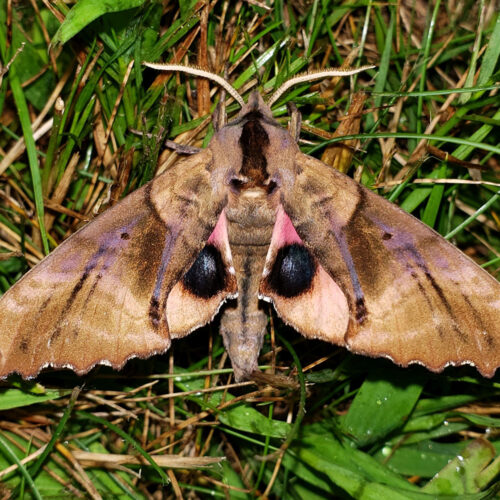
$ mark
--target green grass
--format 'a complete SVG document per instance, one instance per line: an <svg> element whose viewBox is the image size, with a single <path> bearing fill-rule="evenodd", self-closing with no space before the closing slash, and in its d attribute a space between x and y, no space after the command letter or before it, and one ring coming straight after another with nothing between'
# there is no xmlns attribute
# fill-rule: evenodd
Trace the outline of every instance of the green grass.
<svg viewBox="0 0 500 500"><path fill-rule="evenodd" d="M204 147L213 133L208 113L196 100L206 84L183 75L161 75L140 65L143 60L203 64L226 77L245 96L255 87L267 94L286 79L305 70L340 65L349 57L351 67L372 63L378 67L326 88L316 82L298 85L285 94L274 107L276 117L287 125L286 101L295 101L303 116L302 150L318 157L339 138L332 138L357 89L367 93L360 129L344 132L360 146L342 166L353 176L429 224L498 277L500 250L499 110L498 83L500 43L500 18L493 1L423 2L274 2L269 9L250 2L217 3L204 22L203 5L194 1L162 4L137 0L81 0L74 5L52 2L54 14L41 2L17 2L9 13L5 2L0 5L0 54L3 67L17 54L0 87L0 248L6 253L0 263L0 286L3 292L44 255L92 216L169 166L176 156L160 146L164 138ZM14 498L82 497L111 498L209 497L330 498L395 499L438 498L440 494L474 499L495 497L500 461L499 379L486 380L470 367L448 369L435 375L418 366L403 370L387 361L367 359L317 341L307 341L273 317L260 361L297 380L291 388L232 384L231 372L215 325L176 342L169 355L130 361L121 373L100 366L84 377L47 371L34 384L10 377L0 389L0 471L16 463L19 467L0 478L2 492L11 491ZM52 127L34 142L32 123L44 124L52 117ZM185 463L173 465L153 459L169 454L187 458ZM118 455L135 455L141 463L118 462ZM210 83L212 111L221 91ZM428 144L462 162L431 153ZM13 148L20 138L26 148L15 154ZM464 162L475 162L482 170L470 171ZM202 457L222 458L208 466ZM69 395L74 386L84 387L79 394ZM65 104L55 111L56 96ZM45 445L38 455L20 463ZM104 456L115 461L106 468Z"/></svg>

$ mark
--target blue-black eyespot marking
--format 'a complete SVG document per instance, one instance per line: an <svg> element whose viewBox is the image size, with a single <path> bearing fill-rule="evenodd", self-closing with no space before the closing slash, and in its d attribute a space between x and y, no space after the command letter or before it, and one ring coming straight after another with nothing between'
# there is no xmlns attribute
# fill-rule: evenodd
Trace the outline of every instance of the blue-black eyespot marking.
<svg viewBox="0 0 500 500"><path fill-rule="evenodd" d="M220 252L214 245L206 245L200 253L191 267L184 276L182 280L184 287L195 296L206 299L211 298L225 288L226 284L226 273Z"/></svg>
<svg viewBox="0 0 500 500"><path fill-rule="evenodd" d="M295 244L285 246L279 249L274 263L268 279L270 287L278 294L284 297L289 298L295 297L310 289L316 268L313 258L307 249L303 245Z"/></svg>

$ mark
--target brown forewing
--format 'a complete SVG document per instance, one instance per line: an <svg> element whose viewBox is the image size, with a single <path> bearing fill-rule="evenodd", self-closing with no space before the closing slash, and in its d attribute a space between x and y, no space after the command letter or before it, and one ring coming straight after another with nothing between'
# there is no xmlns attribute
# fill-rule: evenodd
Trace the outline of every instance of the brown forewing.
<svg viewBox="0 0 500 500"><path fill-rule="evenodd" d="M416 361L437 372L449 364L472 363L484 376L492 376L500 363L500 286L497 281L434 231L404 211L314 158L298 153L296 157L297 175L292 188L282 193L283 206L301 238L345 295L350 311L347 329L331 331L329 339L356 352L372 356L388 356L403 367ZM288 314L286 310L280 314L287 320Z"/></svg>
<svg viewBox="0 0 500 500"><path fill-rule="evenodd" d="M217 174L212 164L212 152L208 149L185 160L130 195L72 236L8 291L2 299L0 314L0 377L14 371L26 377L35 376L43 366L70 367L78 373L84 373L97 363L106 363L118 368L131 356L143 357L166 350L171 342L166 320L165 309L168 293L195 259L215 226L225 202L225 193L217 188L212 177Z"/></svg>

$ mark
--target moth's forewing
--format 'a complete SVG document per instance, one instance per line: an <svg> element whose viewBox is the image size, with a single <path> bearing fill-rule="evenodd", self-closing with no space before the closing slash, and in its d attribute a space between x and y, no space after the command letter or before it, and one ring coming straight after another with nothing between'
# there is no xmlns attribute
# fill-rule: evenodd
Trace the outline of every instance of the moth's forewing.
<svg viewBox="0 0 500 500"><path fill-rule="evenodd" d="M33 377L45 366L68 367L82 374L98 363L105 363L119 369L131 356L145 357L167 350L171 342L165 311L170 292L191 266L209 239L224 267L224 273L230 269L230 256L223 238L211 236L223 209L225 196L213 178L221 175L213 165L212 152L208 149L183 161L121 201L69 238L11 288L0 300L0 377L15 371L25 377ZM199 319L200 301L206 319L213 316L226 296L235 293L234 278L228 275L215 300L208 301L201 295L182 306L191 316Z"/></svg>
<svg viewBox="0 0 500 500"><path fill-rule="evenodd" d="M293 299L286 307L278 307L279 314L307 336L322 338L344 346L355 352L371 356L384 356L403 366L417 362L437 372L449 365L472 364L485 376L492 377L500 363L500 283L432 229L398 207L360 185L350 178L309 156L299 153L296 157L296 177L292 186L282 190L283 208L305 246L318 261L317 271L324 269L337 285L344 296L349 310L345 332L337 324L326 333L312 330L296 322ZM325 292L315 282L320 278L315 274L311 288L318 300ZM337 292L329 305L340 309L340 318L343 313L342 299ZM271 260L266 266L271 269L274 264ZM280 170L283 178L290 173Z"/></svg>

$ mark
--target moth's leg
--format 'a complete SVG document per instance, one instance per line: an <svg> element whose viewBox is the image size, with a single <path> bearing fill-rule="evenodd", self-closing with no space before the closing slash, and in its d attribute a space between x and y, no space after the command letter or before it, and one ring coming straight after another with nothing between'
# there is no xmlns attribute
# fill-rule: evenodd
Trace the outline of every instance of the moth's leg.
<svg viewBox="0 0 500 500"><path fill-rule="evenodd" d="M167 139L163 142L166 147L175 151L179 154L190 155L198 153L202 151L202 148L198 148L193 146L187 145L183 145ZM131 129L132 132L140 136L144 136L149 139L153 138L153 134L149 133L145 133L139 130Z"/></svg>
<svg viewBox="0 0 500 500"><path fill-rule="evenodd" d="M217 132L224 127L227 123L227 116L225 103L226 99L226 91L223 87L220 92L220 98L218 103L212 116L212 122L215 132ZM226 69L224 72L224 76L226 79Z"/></svg>
<svg viewBox="0 0 500 500"><path fill-rule="evenodd" d="M165 140L164 145L168 148L173 150L179 154L183 154L188 155L196 154L202 151L202 148L198 148L193 146L187 145L183 145L169 140Z"/></svg>
<svg viewBox="0 0 500 500"><path fill-rule="evenodd" d="M298 141L300 137L301 125L301 114L298 110L295 104L291 102L287 102L287 108L290 115L289 130L290 135L294 138L295 142L299 142Z"/></svg>
<svg viewBox="0 0 500 500"><path fill-rule="evenodd" d="M173 150L180 154L190 155L198 153L202 151L202 148L198 148L193 146L187 145L183 145L167 139L164 141L164 145L168 148ZM133 133L140 136L144 136L150 139L154 136L150 133L145 133L139 130L131 129Z"/></svg>
<svg viewBox="0 0 500 500"><path fill-rule="evenodd" d="M212 122L215 132L219 131L222 128L226 125L227 121L227 117L225 109L225 100L223 100L221 95L221 99L218 103L212 116Z"/></svg>

